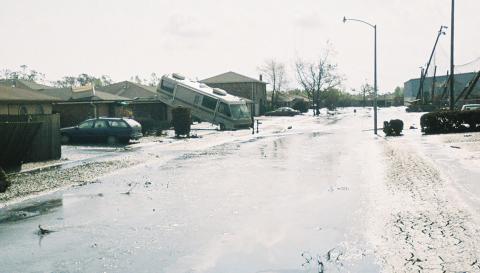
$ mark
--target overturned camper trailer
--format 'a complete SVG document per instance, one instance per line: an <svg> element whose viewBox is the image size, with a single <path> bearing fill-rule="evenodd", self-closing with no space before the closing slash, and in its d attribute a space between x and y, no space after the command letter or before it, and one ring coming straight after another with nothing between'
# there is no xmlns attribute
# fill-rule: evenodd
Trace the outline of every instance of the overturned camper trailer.
<svg viewBox="0 0 480 273"><path fill-rule="evenodd" d="M215 88L211 88L204 84L199 82L190 80L179 74L175 73L163 76L157 90L159 94L159 100L172 107L177 107L181 106L190 108L193 115L203 121L210 122L214 124L219 125L221 130L233 130L251 127L252 121L251 113L247 105L247 100L242 98L231 95L221 89Z"/></svg>

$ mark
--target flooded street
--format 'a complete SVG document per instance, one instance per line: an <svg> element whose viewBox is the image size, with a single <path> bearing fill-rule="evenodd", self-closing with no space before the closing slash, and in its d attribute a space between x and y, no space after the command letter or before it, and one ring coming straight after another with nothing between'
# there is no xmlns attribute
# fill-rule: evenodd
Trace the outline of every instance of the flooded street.
<svg viewBox="0 0 480 273"><path fill-rule="evenodd" d="M381 110L379 122L392 116L405 119L404 137L386 139L369 131L372 119L368 110L359 110L355 115L351 109L341 110L336 116L281 118L264 119L260 134L251 135L249 131L223 132L210 133L201 138L177 141L166 144L143 144L110 159L123 160L124 164L103 175L97 175L87 183L9 205L0 210L0 272L242 272L286 273L313 272L456 272L477 270L477 242L476 227L479 203L472 197L467 201L462 201L465 194L458 187L472 187L472 177L479 174L471 167L471 176L457 177L441 170L449 155L436 149L444 140L422 137L419 130L407 130L414 122L418 126L418 114L404 114L403 108ZM455 164L458 174L468 167ZM39 233L39 225L52 233ZM478 150L472 150L473 156L478 156Z"/></svg>

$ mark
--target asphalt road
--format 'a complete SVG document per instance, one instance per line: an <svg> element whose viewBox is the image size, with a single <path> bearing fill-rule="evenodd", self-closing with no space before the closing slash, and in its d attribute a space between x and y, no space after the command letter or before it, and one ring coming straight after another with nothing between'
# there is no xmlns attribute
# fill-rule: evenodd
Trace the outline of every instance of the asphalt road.
<svg viewBox="0 0 480 273"><path fill-rule="evenodd" d="M0 272L268 272L289 273L308 272L474 272L477 268L476 202L462 202L464 195L457 187L468 180L455 179L441 171L449 152L439 153L437 147L444 140L422 138L418 130L406 130L404 137L386 139L372 134L370 111L345 109L335 116L282 118L268 118L263 121L260 134L252 135L248 132L216 132L201 138L161 145L142 145L127 154L130 162L136 163L97 177L92 183L66 189L10 205L0 210ZM400 116L404 117L407 128L417 120L418 114L405 115L402 109L383 110L379 120ZM457 165L456 173L465 171L466 166ZM38 225L53 232L41 234ZM470 175L479 175L472 168Z"/></svg>

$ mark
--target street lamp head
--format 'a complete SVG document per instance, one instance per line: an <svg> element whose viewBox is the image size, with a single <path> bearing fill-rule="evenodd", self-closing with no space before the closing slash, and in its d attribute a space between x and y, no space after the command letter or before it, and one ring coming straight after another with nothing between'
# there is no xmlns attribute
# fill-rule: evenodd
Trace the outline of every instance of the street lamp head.
<svg viewBox="0 0 480 273"><path fill-rule="evenodd" d="M448 29L448 27L446 26L441 26L441 31L440 29L441 34L446 35L446 31L443 31Z"/></svg>
<svg viewBox="0 0 480 273"><path fill-rule="evenodd" d="M347 19L344 15L343 19L343 23L346 23Z"/></svg>

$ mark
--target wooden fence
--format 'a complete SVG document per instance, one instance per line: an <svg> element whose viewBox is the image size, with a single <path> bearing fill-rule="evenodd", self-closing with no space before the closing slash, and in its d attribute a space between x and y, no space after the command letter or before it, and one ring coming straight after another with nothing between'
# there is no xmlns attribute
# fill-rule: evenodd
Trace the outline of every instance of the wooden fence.
<svg viewBox="0 0 480 273"><path fill-rule="evenodd" d="M41 123L35 122L26 123L14 122L4 123L0 122L0 166L7 168L19 166L21 162L25 160L31 149L33 140L39 129L40 129Z"/></svg>
<svg viewBox="0 0 480 273"><path fill-rule="evenodd" d="M4 151L10 150L26 151L22 156L22 161L27 162L43 161L47 160L58 159L61 157L60 126L60 114L53 114L51 115L12 116L0 115L0 122L2 126L0 128L0 139L6 142L0 142L0 153L3 157ZM34 129L28 129L36 126L27 124L37 124L38 128L29 141L27 139ZM10 153L10 157L14 157Z"/></svg>

